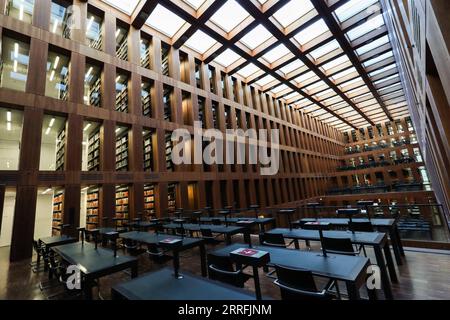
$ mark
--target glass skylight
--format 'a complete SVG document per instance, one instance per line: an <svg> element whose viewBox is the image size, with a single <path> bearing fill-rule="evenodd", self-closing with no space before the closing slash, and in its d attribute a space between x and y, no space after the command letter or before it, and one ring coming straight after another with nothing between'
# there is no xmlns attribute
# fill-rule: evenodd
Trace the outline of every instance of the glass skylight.
<svg viewBox="0 0 450 320"><path fill-rule="evenodd" d="M280 45L276 47L270 51L263 55L263 59L267 61L267 62L271 64L275 62L285 56L291 52L289 50L285 45L281 44Z"/></svg>
<svg viewBox="0 0 450 320"><path fill-rule="evenodd" d="M360 55L364 54L381 46L389 42L389 38L387 35L383 37L373 41L370 43L356 50L357 54Z"/></svg>
<svg viewBox="0 0 450 320"><path fill-rule="evenodd" d="M173 37L181 28L186 22L181 18L164 7L158 4L149 17L146 23L150 26L168 36Z"/></svg>
<svg viewBox="0 0 450 320"><path fill-rule="evenodd" d="M265 86L270 83L276 80L273 76L269 75L268 75L263 78L257 81L256 84L262 87Z"/></svg>
<svg viewBox="0 0 450 320"><path fill-rule="evenodd" d="M310 55L316 60L325 55L335 50L340 48L340 46L337 40L333 40L311 52Z"/></svg>
<svg viewBox="0 0 450 320"><path fill-rule="evenodd" d="M260 71L260 69L252 63L250 63L245 67L238 71L237 74L241 75L242 77L246 78L250 76L259 71Z"/></svg>
<svg viewBox="0 0 450 320"><path fill-rule="evenodd" d="M129 0L125 1L121 0L102 0L105 2L130 15L131 15L138 4L140 0Z"/></svg>
<svg viewBox="0 0 450 320"><path fill-rule="evenodd" d="M263 25L259 25L244 36L240 41L250 49L253 50L262 44L266 41L271 38L271 34Z"/></svg>
<svg viewBox="0 0 450 320"><path fill-rule="evenodd" d="M185 2L195 9L197 10L198 9L207 1L205 0L182 0Z"/></svg>
<svg viewBox="0 0 450 320"><path fill-rule="evenodd" d="M231 31L235 28L249 16L249 13L242 8L235 0L229 0L211 17L211 21L223 29L227 33Z"/></svg>
<svg viewBox="0 0 450 320"><path fill-rule="evenodd" d="M314 39L318 37L329 30L326 24L323 19L320 19L312 25L301 31L296 35L293 37L302 45L304 45Z"/></svg>
<svg viewBox="0 0 450 320"><path fill-rule="evenodd" d="M194 35L184 44L188 47L202 54L203 54L208 50L214 45L218 42L200 30L199 30L194 33Z"/></svg>
<svg viewBox="0 0 450 320"><path fill-rule="evenodd" d="M227 67L234 63L235 62L240 58L242 58L240 56L230 49L228 49L225 51L217 57L216 57L214 61L220 64L225 67Z"/></svg>
<svg viewBox="0 0 450 320"><path fill-rule="evenodd" d="M273 16L285 29L287 27L300 18L310 11L314 8L310 0L292 0L276 12Z"/></svg>
<svg viewBox="0 0 450 320"><path fill-rule="evenodd" d="M383 17L380 13L363 24L351 30L347 33L348 38L352 41L370 32L379 28L384 25L384 21Z"/></svg>
<svg viewBox="0 0 450 320"><path fill-rule="evenodd" d="M284 75L286 75L304 66L304 63L300 60L295 60L295 61L287 65L282 68L280 68L280 71L284 73Z"/></svg>
<svg viewBox="0 0 450 320"><path fill-rule="evenodd" d="M377 1L379 0L351 0L346 3L335 10L335 13L337 17L340 22L343 22L356 15L364 10L370 10L370 13L374 13L375 8L370 7L374 4L379 2ZM381 9L381 6L377 7Z"/></svg>
<svg viewBox="0 0 450 320"><path fill-rule="evenodd" d="M282 84L271 90L272 93L276 95L285 90L289 88L287 85L283 84Z"/></svg>

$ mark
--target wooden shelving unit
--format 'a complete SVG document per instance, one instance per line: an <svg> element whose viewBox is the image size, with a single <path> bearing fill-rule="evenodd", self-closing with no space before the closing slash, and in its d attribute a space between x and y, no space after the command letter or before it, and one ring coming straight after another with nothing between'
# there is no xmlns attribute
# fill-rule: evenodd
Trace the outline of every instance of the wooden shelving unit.
<svg viewBox="0 0 450 320"><path fill-rule="evenodd" d="M144 52L141 57L141 66L144 68L150 69L150 47L147 47L147 48Z"/></svg>
<svg viewBox="0 0 450 320"><path fill-rule="evenodd" d="M153 132L150 131L150 132L145 135L144 138L144 171L153 171L154 168L153 163L153 145L152 140L153 136Z"/></svg>
<svg viewBox="0 0 450 320"><path fill-rule="evenodd" d="M129 216L129 187L127 186L117 186L116 189L116 201L115 214L115 218L121 219L128 220ZM123 225L123 221L119 221L117 226L121 226Z"/></svg>
<svg viewBox="0 0 450 320"><path fill-rule="evenodd" d="M152 111L151 96L150 92L146 92L146 95L142 94L142 101L143 115L147 117L152 117Z"/></svg>
<svg viewBox="0 0 450 320"><path fill-rule="evenodd" d="M60 190L56 191L53 197L53 204L52 225L52 235L56 235L60 234L61 228L60 226L63 222L64 199L64 192L63 190Z"/></svg>
<svg viewBox="0 0 450 320"><path fill-rule="evenodd" d="M65 101L69 100L68 99L69 93L69 72L67 72L65 76L63 78L60 84L61 88L62 88L60 92L59 93L59 99Z"/></svg>
<svg viewBox="0 0 450 320"><path fill-rule="evenodd" d="M205 103L204 99L200 98L198 98L198 113L199 117L198 119L202 124L202 128L206 128L206 124L205 109Z"/></svg>
<svg viewBox="0 0 450 320"><path fill-rule="evenodd" d="M94 40L91 40L89 46L94 49L99 50L103 49L102 48L103 38L102 34L99 34L98 38Z"/></svg>
<svg viewBox="0 0 450 320"><path fill-rule="evenodd" d="M100 163L100 129L97 130L91 134L88 141L88 171L99 171Z"/></svg>
<svg viewBox="0 0 450 320"><path fill-rule="evenodd" d="M123 89L118 93L116 95L116 111L127 113L128 111L128 89L126 85L125 85Z"/></svg>
<svg viewBox="0 0 450 320"><path fill-rule="evenodd" d="M64 169L65 149L65 141L66 137L65 133L65 129L64 129L58 134L57 139L56 158L56 166L55 164L56 171L63 171Z"/></svg>
<svg viewBox="0 0 450 320"><path fill-rule="evenodd" d="M97 188L89 188L87 194L87 199L86 222L86 226L87 230L91 230L97 228L99 225L99 189Z"/></svg>
<svg viewBox="0 0 450 320"><path fill-rule="evenodd" d="M99 76L96 81L90 86L89 93L89 104L92 106L96 107L100 107L101 105L101 79Z"/></svg>
<svg viewBox="0 0 450 320"><path fill-rule="evenodd" d="M122 42L118 47L116 51L116 54L117 58L127 61L128 61L128 46L127 35Z"/></svg>
<svg viewBox="0 0 450 320"><path fill-rule="evenodd" d="M164 120L169 121L171 121L172 110L171 109L171 89L168 87L164 87L163 93L163 97L164 115Z"/></svg>
<svg viewBox="0 0 450 320"><path fill-rule="evenodd" d="M154 217L156 215L155 206L155 185L151 184L149 185L145 185L144 188L144 208L145 216L148 218Z"/></svg>
<svg viewBox="0 0 450 320"><path fill-rule="evenodd" d="M173 183L169 183L168 186L167 194L168 198L168 212L174 212L176 209L176 190L177 184Z"/></svg>
<svg viewBox="0 0 450 320"><path fill-rule="evenodd" d="M173 171L172 152L173 144L171 140L172 133L166 133L165 136L165 154L166 164L166 168L168 172L172 172Z"/></svg>
<svg viewBox="0 0 450 320"><path fill-rule="evenodd" d="M161 48L161 58L162 56L161 68L162 74L166 76L169 76L169 60L168 62L169 54L169 50L170 50L168 46L163 44Z"/></svg>
<svg viewBox="0 0 450 320"><path fill-rule="evenodd" d="M116 141L116 171L128 171L129 167L128 162L128 134L126 133L117 138Z"/></svg>

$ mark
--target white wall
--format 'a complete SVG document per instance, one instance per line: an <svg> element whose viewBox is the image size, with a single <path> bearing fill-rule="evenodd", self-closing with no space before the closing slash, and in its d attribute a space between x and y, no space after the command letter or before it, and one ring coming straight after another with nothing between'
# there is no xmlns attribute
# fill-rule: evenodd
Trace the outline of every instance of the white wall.
<svg viewBox="0 0 450 320"><path fill-rule="evenodd" d="M40 162L39 169L42 171L53 171L55 170L56 160L56 139L54 143L42 143L41 145Z"/></svg>
<svg viewBox="0 0 450 320"><path fill-rule="evenodd" d="M52 206L53 198L53 193L51 192L48 194L42 195L42 191L39 191L37 198L36 211L35 225L34 234L34 239L40 239L38 238L48 237L52 235L52 227L53 205Z"/></svg>
<svg viewBox="0 0 450 320"><path fill-rule="evenodd" d="M10 246L11 242L12 235L12 231L14 216L15 198L16 200L15 192L9 192L11 193L6 192L3 211L3 216L0 237L0 247Z"/></svg>
<svg viewBox="0 0 450 320"><path fill-rule="evenodd" d="M80 226L81 228L85 228L86 226L86 217L87 211L86 213L87 207L87 191L82 191L81 195L80 214Z"/></svg>

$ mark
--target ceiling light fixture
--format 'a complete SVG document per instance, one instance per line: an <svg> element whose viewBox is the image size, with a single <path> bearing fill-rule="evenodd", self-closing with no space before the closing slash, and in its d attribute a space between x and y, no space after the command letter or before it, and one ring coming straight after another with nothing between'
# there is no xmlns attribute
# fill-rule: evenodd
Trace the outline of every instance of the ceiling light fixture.
<svg viewBox="0 0 450 320"><path fill-rule="evenodd" d="M88 32L92 26L92 25L94 21L94 16L91 16L91 17L88 23L86 32Z"/></svg>
<svg viewBox="0 0 450 320"><path fill-rule="evenodd" d="M55 71L53 69L50 76L50 79L49 79L51 83L53 80L55 75Z"/></svg>
<svg viewBox="0 0 450 320"><path fill-rule="evenodd" d="M85 77L87 78L85 79L89 78L89 77L93 70L93 67L90 67L88 71L89 72L87 72Z"/></svg>
<svg viewBox="0 0 450 320"><path fill-rule="evenodd" d="M57 28L59 23L58 19L55 19L52 31L54 33L56 33Z"/></svg>
<svg viewBox="0 0 450 320"><path fill-rule="evenodd" d="M7 111L7 122L11 122L12 120L12 115L11 111Z"/></svg>
<svg viewBox="0 0 450 320"><path fill-rule="evenodd" d="M115 36L116 38L120 35L121 31L120 29L117 29Z"/></svg>
<svg viewBox="0 0 450 320"><path fill-rule="evenodd" d="M58 66L60 59L60 58L58 55L55 59L54 65L54 69L56 69Z"/></svg>
<svg viewBox="0 0 450 320"><path fill-rule="evenodd" d="M50 120L49 127L52 128L54 124L56 119L54 118L53 118Z"/></svg>
<svg viewBox="0 0 450 320"><path fill-rule="evenodd" d="M7 131L11 131L12 130L12 126L11 122L7 122Z"/></svg>
<svg viewBox="0 0 450 320"><path fill-rule="evenodd" d="M16 42L14 45L14 58L17 59L19 54L19 44Z"/></svg>
<svg viewBox="0 0 450 320"><path fill-rule="evenodd" d="M14 60L13 69L13 70L16 74L18 70L18 61L16 60Z"/></svg>
<svg viewBox="0 0 450 320"><path fill-rule="evenodd" d="M24 14L24 6L25 5L21 4L19 10L19 20L23 20Z"/></svg>
<svg viewBox="0 0 450 320"><path fill-rule="evenodd" d="M45 135L49 135L49 134L51 130L51 129L52 128L48 127L45 133Z"/></svg>
<svg viewBox="0 0 450 320"><path fill-rule="evenodd" d="M84 131L86 131L91 127L91 123L89 123L85 126Z"/></svg>

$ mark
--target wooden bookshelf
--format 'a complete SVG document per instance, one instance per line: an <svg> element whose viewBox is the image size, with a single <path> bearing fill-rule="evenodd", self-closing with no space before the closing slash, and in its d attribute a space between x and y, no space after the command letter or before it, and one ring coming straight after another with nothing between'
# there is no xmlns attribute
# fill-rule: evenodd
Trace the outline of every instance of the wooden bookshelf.
<svg viewBox="0 0 450 320"><path fill-rule="evenodd" d="M128 47L127 34L124 38L124 39L122 42L118 47L116 51L116 54L117 58L127 61L128 61Z"/></svg>
<svg viewBox="0 0 450 320"><path fill-rule="evenodd" d="M145 51L143 53L141 57L141 66L144 68L150 69L150 47L147 47Z"/></svg>
<svg viewBox="0 0 450 320"><path fill-rule="evenodd" d="M151 96L150 92L145 91L145 93L143 92L141 97L142 99L142 101L143 115L147 117L152 117L152 111Z"/></svg>
<svg viewBox="0 0 450 320"><path fill-rule="evenodd" d="M166 164L166 168L168 172L172 172L173 171L172 152L173 144L171 139L172 133L166 133L165 136L165 154Z"/></svg>
<svg viewBox="0 0 450 320"><path fill-rule="evenodd" d="M153 159L153 141L152 143L153 136L153 132L150 131L150 132L145 135L144 138L144 171L152 171L154 170Z"/></svg>
<svg viewBox="0 0 450 320"><path fill-rule="evenodd" d="M172 91L170 87L168 87L164 86L163 92L163 96L164 114L164 120L169 121L171 121L172 112L171 107L171 93Z"/></svg>
<svg viewBox="0 0 450 320"><path fill-rule="evenodd" d="M58 134L57 139L56 158L56 166L55 164L56 171L63 171L64 169L65 149L65 140L66 138L65 129L64 129Z"/></svg>
<svg viewBox="0 0 450 320"><path fill-rule="evenodd" d="M117 138L116 141L116 171L128 171L129 167L128 162L128 134L126 133Z"/></svg>
<svg viewBox="0 0 450 320"><path fill-rule="evenodd" d="M60 234L61 228L60 224L63 224L63 220L64 200L64 192L63 190L59 190L57 191L56 191L53 197L53 204L52 225L52 235L54 236Z"/></svg>
<svg viewBox="0 0 450 320"><path fill-rule="evenodd" d="M63 78L60 84L61 88L60 92L59 93L59 99L62 100L66 101L68 100L69 92L69 80L70 76L68 71L65 76Z"/></svg>
<svg viewBox="0 0 450 320"><path fill-rule="evenodd" d="M151 184L144 186L144 210L146 218L151 218L156 216L155 205L155 185Z"/></svg>
<svg viewBox="0 0 450 320"><path fill-rule="evenodd" d="M90 41L89 46L94 49L98 50L102 50L103 38L101 32L97 38L98 39L92 40Z"/></svg>
<svg viewBox="0 0 450 320"><path fill-rule="evenodd" d="M169 76L169 59L168 61L169 55L169 50L170 50L169 46L162 44L161 49L161 58L162 56L161 65L161 70L163 75L168 76Z"/></svg>
<svg viewBox="0 0 450 320"><path fill-rule="evenodd" d="M128 111L128 89L126 85L124 85L124 87L121 91L116 94L116 111L127 113Z"/></svg>
<svg viewBox="0 0 450 320"><path fill-rule="evenodd" d="M116 189L115 218L121 219L125 219L122 221L118 221L118 226L122 226L123 225L123 221L128 220L129 216L129 187L127 186L117 186Z"/></svg>
<svg viewBox="0 0 450 320"><path fill-rule="evenodd" d="M86 226L87 230L91 230L97 228L99 225L99 189L97 188L89 188L87 194L87 199L86 222Z"/></svg>
<svg viewBox="0 0 450 320"><path fill-rule="evenodd" d="M72 17L72 12L66 10L62 23L63 25L63 29L62 36L67 39L71 39L72 31L71 27L68 23Z"/></svg>
<svg viewBox="0 0 450 320"><path fill-rule="evenodd" d="M198 100L198 113L199 117L198 119L202 124L202 128L206 128L206 124L205 109L205 103L204 99L203 99L199 97Z"/></svg>
<svg viewBox="0 0 450 320"><path fill-rule="evenodd" d="M88 171L99 171L100 163L100 129L97 130L91 134L88 141Z"/></svg>
<svg viewBox="0 0 450 320"><path fill-rule="evenodd" d="M94 83L90 86L89 91L89 104L92 106L96 107L100 107L101 105L101 79L99 76Z"/></svg>
<svg viewBox="0 0 450 320"><path fill-rule="evenodd" d="M170 183L169 182L167 191L168 191L167 195L168 199L168 212L174 212L176 209L176 190L177 184L173 183Z"/></svg>

